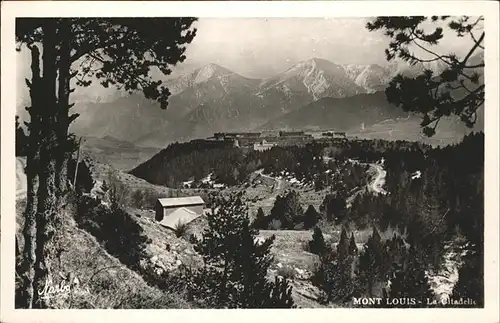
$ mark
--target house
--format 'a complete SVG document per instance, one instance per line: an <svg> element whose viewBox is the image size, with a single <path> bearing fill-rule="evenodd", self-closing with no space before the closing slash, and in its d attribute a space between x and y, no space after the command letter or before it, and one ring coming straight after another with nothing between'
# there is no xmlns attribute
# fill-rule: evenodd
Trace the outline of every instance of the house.
<svg viewBox="0 0 500 323"><path fill-rule="evenodd" d="M272 142L268 142L265 140L260 141L262 142L256 143L254 145L254 150L259 151L264 151L270 149L275 146L276 146L276 143Z"/></svg>
<svg viewBox="0 0 500 323"><path fill-rule="evenodd" d="M155 205L155 219L163 226L171 228L174 228L179 222L188 223L202 215L205 203L200 196L192 196L190 197L168 198L159 198Z"/></svg>
<svg viewBox="0 0 500 323"><path fill-rule="evenodd" d="M304 131L280 131L279 134L280 137L288 137L290 136L295 137L299 136L299 137L304 135Z"/></svg>

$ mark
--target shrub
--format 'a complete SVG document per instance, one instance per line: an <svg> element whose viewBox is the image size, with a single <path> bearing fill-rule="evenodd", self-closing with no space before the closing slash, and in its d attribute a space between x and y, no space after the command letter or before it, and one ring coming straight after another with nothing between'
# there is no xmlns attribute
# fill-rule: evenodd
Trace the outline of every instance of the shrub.
<svg viewBox="0 0 500 323"><path fill-rule="evenodd" d="M295 277L295 270L291 267L287 265L285 265L283 266L278 268L277 273L277 275L282 277L286 279L294 279Z"/></svg>
<svg viewBox="0 0 500 323"><path fill-rule="evenodd" d="M268 227L269 227L270 230L277 230L281 229L281 221L276 219L272 219L270 223Z"/></svg>
<svg viewBox="0 0 500 323"><path fill-rule="evenodd" d="M78 204L77 214L75 217L78 226L82 228L94 236L99 241L104 244L105 249L111 254L116 257L123 263L131 268L136 268L140 260L144 255L145 246L150 240L143 232L142 228L129 214L119 207L110 209L105 206L97 199L83 195Z"/></svg>
<svg viewBox="0 0 500 323"><path fill-rule="evenodd" d="M304 210L303 210L299 200L299 194L295 191L289 191L284 197L278 196L276 199L273 207L270 214L270 218L274 220L279 220L281 223L281 227L285 229L293 229L295 225L301 223L304 214Z"/></svg>
<svg viewBox="0 0 500 323"><path fill-rule="evenodd" d="M180 238L181 237L185 236L185 235L187 232L188 227L186 223L179 220L176 225L175 224L174 230L176 237Z"/></svg>
<svg viewBox="0 0 500 323"><path fill-rule="evenodd" d="M132 193L131 198L132 205L137 208L140 209L144 208L146 204L146 200L145 198L146 196L145 191L144 191L141 189L137 189Z"/></svg>

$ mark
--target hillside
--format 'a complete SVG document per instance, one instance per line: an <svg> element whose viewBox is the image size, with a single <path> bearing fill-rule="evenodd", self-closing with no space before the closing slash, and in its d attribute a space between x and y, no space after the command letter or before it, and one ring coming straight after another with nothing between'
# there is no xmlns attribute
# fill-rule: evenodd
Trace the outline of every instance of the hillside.
<svg viewBox="0 0 500 323"><path fill-rule="evenodd" d="M53 299L53 309L68 309L72 308L87 309L125 309L130 308L134 309L161 308L192 308L193 306L173 292L164 291L150 285L137 273L128 268L116 258L110 255L96 239L86 231L79 228L70 214L66 212L60 228L61 245L65 251L60 255L58 263L52 263L52 269L57 276L52 278L56 281L61 281L67 285L78 281L71 295L60 294ZM17 215L16 219L17 225L17 231L16 235L21 251L23 246L22 227L24 223L22 213L25 206L25 200L19 200L16 204ZM16 284L20 283L16 279Z"/></svg>
<svg viewBox="0 0 500 323"><path fill-rule="evenodd" d="M55 298L53 307L57 309L76 308L100 309L115 308L141 308L146 309L157 308L191 308L199 306L186 302L184 296L176 293L173 289L167 290L153 286L150 281L146 281L142 271L133 270L120 259L113 255L106 249L107 243L84 228L79 220L78 209L75 204L68 208L61 211L63 215L63 221L59 229L60 245L64 250L57 263L52 264L53 272L58 276L52 278L56 281L63 281L69 285L76 277L78 284L72 296L64 295ZM186 264L196 264L194 253L185 241L176 237L172 231L159 227L148 214L141 218L138 210L129 209L131 221L149 238L145 250L145 257L142 262L137 264L145 272L152 272L158 270L158 266L172 270L181 263ZM25 195L19 194L16 203L17 242L21 251L24 245L22 231L24 223L23 214L25 206ZM108 171L113 170L108 166L86 159L93 173L98 190ZM19 190L24 186L25 179L22 158L17 158L16 172ZM127 190L142 188L138 183L142 180L132 181L128 176L118 178L127 186ZM127 233L115 231L114 235L108 236L110 240L120 239L119 234L132 234L131 230ZM164 188L159 188L158 194L166 194ZM170 250L165 249L165 244L170 244ZM147 184L143 186L155 190ZM129 251L124 250L124 255ZM70 282L68 277L73 277Z"/></svg>
<svg viewBox="0 0 500 323"><path fill-rule="evenodd" d="M484 115L481 108L479 115L480 116L476 125L471 129L467 128L458 118L450 117L445 117L441 120L439 125L436 129L436 133L432 137L428 137L423 134L421 124L421 119L417 117L389 119L370 125L364 125L364 128L353 128L347 131L347 135L363 139L403 140L410 141L418 141L435 146L437 145L442 146L459 143L465 135L474 132L483 131L484 128L482 116Z"/></svg>
<svg viewBox="0 0 500 323"><path fill-rule="evenodd" d="M351 129L361 127L361 124L370 125L387 119L394 118L407 117L408 114L388 103L384 92L380 91L372 94L361 94L345 98L324 98L314 102L296 111L284 115L263 125L258 129L334 129L337 131L347 131Z"/></svg>
<svg viewBox="0 0 500 323"><path fill-rule="evenodd" d="M111 165L113 168L121 170L130 170L150 158L160 150L156 148L146 147L140 147L128 142L114 138L110 136L105 136L104 138L88 137L83 138L81 146L82 155L91 157L94 160Z"/></svg>

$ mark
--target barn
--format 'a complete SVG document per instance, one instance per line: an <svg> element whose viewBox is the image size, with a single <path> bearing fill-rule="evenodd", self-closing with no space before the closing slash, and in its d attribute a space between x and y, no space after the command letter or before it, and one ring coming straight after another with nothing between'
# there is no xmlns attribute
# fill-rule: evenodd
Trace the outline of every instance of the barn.
<svg viewBox="0 0 500 323"><path fill-rule="evenodd" d="M191 196L189 197L167 198L159 198L155 205L155 219L160 222L160 224L166 227L174 228L179 222L188 223L202 215L205 203L203 199L199 196Z"/></svg>

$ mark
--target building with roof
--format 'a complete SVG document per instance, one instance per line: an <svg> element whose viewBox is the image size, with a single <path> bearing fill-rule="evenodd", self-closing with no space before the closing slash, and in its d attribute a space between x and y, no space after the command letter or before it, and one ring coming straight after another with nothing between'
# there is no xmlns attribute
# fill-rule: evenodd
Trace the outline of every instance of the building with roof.
<svg viewBox="0 0 500 323"><path fill-rule="evenodd" d="M264 139L264 140L254 144L253 149L257 151L263 151L268 150L277 145L276 144L275 142L269 142Z"/></svg>
<svg viewBox="0 0 500 323"><path fill-rule="evenodd" d="M203 199L199 196L191 196L189 197L167 198L159 198L155 205L155 219L160 222L160 224L167 227L174 228L179 222L188 223L202 215L205 203Z"/></svg>

